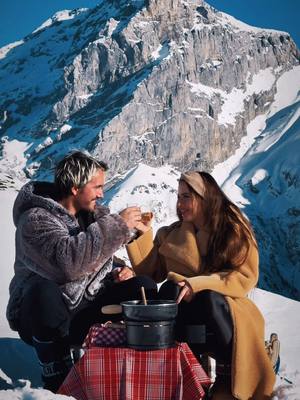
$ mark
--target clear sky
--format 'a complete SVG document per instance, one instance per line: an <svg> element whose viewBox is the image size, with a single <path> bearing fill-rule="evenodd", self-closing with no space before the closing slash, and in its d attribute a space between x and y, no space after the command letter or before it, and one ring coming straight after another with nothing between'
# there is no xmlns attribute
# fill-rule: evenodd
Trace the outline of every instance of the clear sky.
<svg viewBox="0 0 300 400"><path fill-rule="evenodd" d="M21 39L39 26L57 11L65 9L72 9L82 7L94 7L100 0L0 0L0 47L10 43ZM249 1L243 0L207 0L207 2L219 10L227 13L251 25L260 27L276 29L286 31L290 33L300 49L300 0L253 0Z"/></svg>
<svg viewBox="0 0 300 400"><path fill-rule="evenodd" d="M300 49L300 0L218 0L207 0L208 3L217 9L231 15L240 20L254 26L285 31L289 33Z"/></svg>

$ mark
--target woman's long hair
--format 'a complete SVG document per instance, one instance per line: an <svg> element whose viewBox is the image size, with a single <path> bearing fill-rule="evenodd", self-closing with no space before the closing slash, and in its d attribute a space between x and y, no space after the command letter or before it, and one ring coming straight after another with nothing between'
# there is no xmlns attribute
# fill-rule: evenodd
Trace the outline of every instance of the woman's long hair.
<svg viewBox="0 0 300 400"><path fill-rule="evenodd" d="M234 269L241 265L247 257L251 243L257 246L254 234L250 224L240 210L224 193L220 188L217 183L211 175L205 172L199 172L205 184L205 194L203 199L190 188L196 197L198 202L200 200L203 212L204 224L209 230L210 234L209 239L205 267L206 272L214 272L226 269Z"/></svg>

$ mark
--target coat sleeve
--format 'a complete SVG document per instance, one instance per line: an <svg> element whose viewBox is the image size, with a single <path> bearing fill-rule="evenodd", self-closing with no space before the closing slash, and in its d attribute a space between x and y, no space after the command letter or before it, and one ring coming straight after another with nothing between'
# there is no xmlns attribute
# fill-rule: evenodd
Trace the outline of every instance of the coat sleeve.
<svg viewBox="0 0 300 400"><path fill-rule="evenodd" d="M129 243L126 247L129 258L131 263L134 270L137 275L146 275L152 278L157 282L161 282L166 279L167 275L165 263L164 258L160 255L158 250L163 236L164 236L164 228L161 228L153 241L153 233L152 229L151 229L136 239Z"/></svg>
<svg viewBox="0 0 300 400"><path fill-rule="evenodd" d="M28 213L24 213L18 229L18 235L20 235L24 253L30 262L26 262L29 268L38 273L38 266L42 276L52 278L56 277L59 283L75 280L92 272L100 269L119 247L129 241L130 233L122 218L116 214L108 214L102 216L88 226L86 230L73 235L69 231L65 224L59 219L50 213L37 209Z"/></svg>
<svg viewBox="0 0 300 400"><path fill-rule="evenodd" d="M167 278L176 282L183 281L187 281L191 286L194 292L195 293L207 289L215 291L227 296L234 297L245 297L256 284L258 280L258 264L259 260L258 253L256 246L251 244L249 250L247 257L243 264L234 270L214 273L207 275L198 276L187 278L179 274L170 271Z"/></svg>

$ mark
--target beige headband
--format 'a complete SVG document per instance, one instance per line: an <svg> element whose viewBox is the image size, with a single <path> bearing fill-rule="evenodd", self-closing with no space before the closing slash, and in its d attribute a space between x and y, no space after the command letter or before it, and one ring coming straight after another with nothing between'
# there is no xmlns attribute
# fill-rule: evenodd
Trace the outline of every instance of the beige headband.
<svg viewBox="0 0 300 400"><path fill-rule="evenodd" d="M204 198L205 192L205 185L203 180L201 176L198 172L192 171L187 171L189 172L182 173L180 177L179 181L182 180L186 182L195 192L203 198Z"/></svg>

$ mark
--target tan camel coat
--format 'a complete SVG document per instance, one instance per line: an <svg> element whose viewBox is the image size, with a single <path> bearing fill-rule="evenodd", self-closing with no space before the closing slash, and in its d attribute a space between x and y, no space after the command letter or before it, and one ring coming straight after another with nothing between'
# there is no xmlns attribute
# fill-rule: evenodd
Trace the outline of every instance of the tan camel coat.
<svg viewBox="0 0 300 400"><path fill-rule="evenodd" d="M264 345L264 320L260 312L252 301L247 298L248 293L256 285L258 278L258 252L255 246L251 246L248 256L244 263L237 270L207 274L203 274L201 265L200 244L200 235L196 235L193 225L187 222L177 222L168 227L164 227L158 230L154 243L152 229L127 245L127 249L130 260L135 271L139 275L144 274L152 277L157 282L161 282L167 278L176 282L187 281L195 293L207 289L213 290L225 295L230 307L234 328L234 337L232 361L232 379L231 390L234 397L241 400L259 400L270 399L274 384L275 378L270 361L266 353Z"/></svg>

